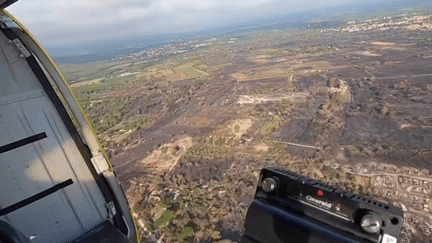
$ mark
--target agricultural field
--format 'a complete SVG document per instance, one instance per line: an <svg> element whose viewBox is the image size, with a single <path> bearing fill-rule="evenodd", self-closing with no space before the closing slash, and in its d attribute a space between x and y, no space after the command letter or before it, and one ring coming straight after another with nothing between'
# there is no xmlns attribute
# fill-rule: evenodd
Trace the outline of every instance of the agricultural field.
<svg viewBox="0 0 432 243"><path fill-rule="evenodd" d="M342 31L280 31L266 35L256 34L243 39L216 45L190 52L147 60L124 60L120 62L95 63L88 66L61 65L71 83L71 87L91 119L110 157L130 203L142 242L156 242L159 238L164 242L238 242L244 230L244 221L248 207L253 199L261 167L271 166L289 170L401 207L405 214L401 242L430 242L432 235L432 60L432 27L412 28L409 19L397 28L371 27L364 30L351 23ZM432 18L428 16L423 20L429 24Z"/></svg>

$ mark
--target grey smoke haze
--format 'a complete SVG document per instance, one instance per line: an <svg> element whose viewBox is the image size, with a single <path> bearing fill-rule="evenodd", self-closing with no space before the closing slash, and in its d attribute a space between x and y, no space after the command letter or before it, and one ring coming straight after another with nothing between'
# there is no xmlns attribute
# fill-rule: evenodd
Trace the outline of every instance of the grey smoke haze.
<svg viewBox="0 0 432 243"><path fill-rule="evenodd" d="M351 3L374 3L392 0L300 0L296 1L286 0L219 0L215 1L209 0L73 0L21 0L7 9L29 29L43 45L63 45L112 38L116 38L129 35L139 35L148 33L169 32L196 31L207 28L280 14L286 14Z"/></svg>

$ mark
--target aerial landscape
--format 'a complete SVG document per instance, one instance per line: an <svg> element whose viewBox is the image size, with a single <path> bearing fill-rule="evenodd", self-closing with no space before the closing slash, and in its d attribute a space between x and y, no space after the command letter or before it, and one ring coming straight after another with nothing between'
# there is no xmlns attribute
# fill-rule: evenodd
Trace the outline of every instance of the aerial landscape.
<svg viewBox="0 0 432 243"><path fill-rule="evenodd" d="M264 167L271 166L289 170L402 208L405 217L400 242L432 242L432 111L432 15L430 10L411 9L378 14L347 21L330 28L313 27L303 28L255 30L190 40L180 41L101 61L82 64L77 63L59 64L73 92L91 120L125 190L142 242L240 242L247 210L254 197L260 170Z"/></svg>

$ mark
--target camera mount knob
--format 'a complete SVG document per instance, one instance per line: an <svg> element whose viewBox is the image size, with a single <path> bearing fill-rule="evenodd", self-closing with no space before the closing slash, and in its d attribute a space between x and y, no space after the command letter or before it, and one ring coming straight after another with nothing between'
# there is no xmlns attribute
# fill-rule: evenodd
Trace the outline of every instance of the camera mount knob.
<svg viewBox="0 0 432 243"><path fill-rule="evenodd" d="M371 234L375 234L375 233L379 232L381 224L380 223L380 219L378 216L371 212L365 214L361 220L361 226L364 231Z"/></svg>
<svg viewBox="0 0 432 243"><path fill-rule="evenodd" d="M264 179L261 186L264 191L264 192L268 193L274 191L275 187L276 189L277 184L276 180L272 178L268 178Z"/></svg>

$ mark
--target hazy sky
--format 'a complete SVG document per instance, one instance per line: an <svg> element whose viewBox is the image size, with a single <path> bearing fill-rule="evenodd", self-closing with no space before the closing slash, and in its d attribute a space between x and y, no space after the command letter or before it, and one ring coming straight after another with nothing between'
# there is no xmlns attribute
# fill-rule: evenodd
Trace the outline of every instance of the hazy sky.
<svg viewBox="0 0 432 243"><path fill-rule="evenodd" d="M219 0L215 1L209 0L20 0L7 9L29 29L43 45L52 45L76 43L109 38L115 38L127 35L136 35L159 32L170 32L193 31L215 26L278 14L295 12L355 2L379 2L384 0L259 0Z"/></svg>

